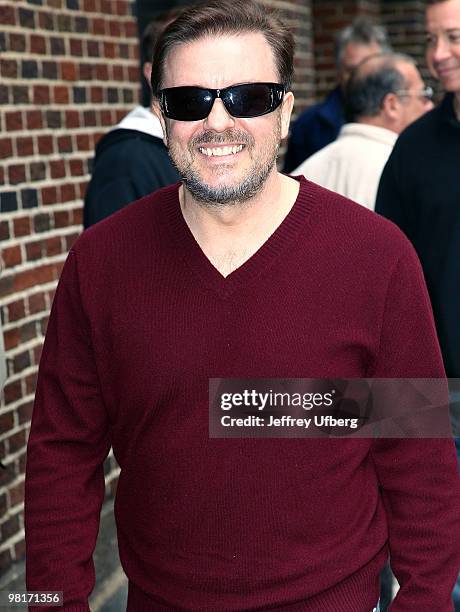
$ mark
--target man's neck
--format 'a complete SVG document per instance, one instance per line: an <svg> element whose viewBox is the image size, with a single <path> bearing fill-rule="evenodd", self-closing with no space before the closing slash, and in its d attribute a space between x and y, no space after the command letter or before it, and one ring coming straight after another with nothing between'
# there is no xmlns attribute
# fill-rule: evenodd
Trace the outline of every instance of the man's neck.
<svg viewBox="0 0 460 612"><path fill-rule="evenodd" d="M258 195L251 200L222 207L202 204L196 201L191 194L183 185L180 189L179 195L183 216L190 230L206 256L223 276L227 276L251 257L266 241L282 222L292 208L299 190L299 182L274 171L269 177Z"/></svg>

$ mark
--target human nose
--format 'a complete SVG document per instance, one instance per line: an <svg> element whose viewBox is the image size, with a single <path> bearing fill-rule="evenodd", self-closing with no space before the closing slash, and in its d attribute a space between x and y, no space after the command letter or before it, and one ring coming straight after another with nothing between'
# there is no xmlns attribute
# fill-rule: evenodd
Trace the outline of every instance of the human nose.
<svg viewBox="0 0 460 612"><path fill-rule="evenodd" d="M209 114L205 120L205 125L207 129L211 129L217 132L224 131L234 126L235 121L233 117L228 112L220 98L216 98Z"/></svg>

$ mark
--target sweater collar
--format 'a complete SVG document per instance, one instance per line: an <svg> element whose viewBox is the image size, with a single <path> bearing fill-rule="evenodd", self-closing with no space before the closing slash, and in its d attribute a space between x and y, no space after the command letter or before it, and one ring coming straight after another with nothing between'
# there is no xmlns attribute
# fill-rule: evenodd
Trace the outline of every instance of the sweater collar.
<svg viewBox="0 0 460 612"><path fill-rule="evenodd" d="M235 290L242 289L255 279L269 270L271 265L281 253L295 242L301 228L310 222L311 213L316 201L315 186L303 177L294 177L301 183L299 193L291 210L278 227L259 249L245 262L230 274L225 277L213 266L199 246L185 221L180 206L178 194L180 183L171 188L165 190L163 203L165 207L167 230L175 252L182 260L209 290L219 294L223 298L228 298Z"/></svg>
<svg viewBox="0 0 460 612"><path fill-rule="evenodd" d="M444 97L440 105L440 109L442 120L448 122L452 126L460 130L460 122L457 118L455 111L454 104L454 94L449 91Z"/></svg>

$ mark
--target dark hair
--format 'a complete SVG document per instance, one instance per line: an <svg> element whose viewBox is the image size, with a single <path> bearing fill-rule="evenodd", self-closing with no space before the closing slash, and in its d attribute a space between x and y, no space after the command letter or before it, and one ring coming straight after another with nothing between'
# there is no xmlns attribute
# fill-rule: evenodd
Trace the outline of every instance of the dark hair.
<svg viewBox="0 0 460 612"><path fill-rule="evenodd" d="M388 40L386 31L384 27L374 24L366 16L359 16L348 26L341 31L336 40L335 55L337 67L341 64L344 50L349 43L360 45L370 45L374 43L379 45L382 53L391 52L391 46Z"/></svg>
<svg viewBox="0 0 460 612"><path fill-rule="evenodd" d="M405 78L398 69L398 63L403 62L415 64L414 60L408 55L396 53L387 53L372 56L360 63L355 69L345 87L345 115L347 121L355 121L360 118L377 116L381 110L384 99L389 93L396 93L406 88Z"/></svg>
<svg viewBox="0 0 460 612"><path fill-rule="evenodd" d="M273 12L253 0L212 0L208 2L202 2L184 10L175 21L166 28L158 40L154 53L151 81L153 95L157 96L161 87L166 57L173 47L207 36L247 33L260 33L264 35L273 52L280 80L287 90L291 87L293 76L294 39L292 34Z"/></svg>

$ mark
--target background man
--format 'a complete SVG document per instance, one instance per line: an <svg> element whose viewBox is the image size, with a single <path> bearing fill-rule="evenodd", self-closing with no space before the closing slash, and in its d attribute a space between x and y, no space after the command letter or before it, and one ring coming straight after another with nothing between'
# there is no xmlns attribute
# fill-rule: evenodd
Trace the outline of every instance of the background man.
<svg viewBox="0 0 460 612"><path fill-rule="evenodd" d="M460 378L460 327L459 322L460 302L460 182L458 178L460 154L460 0L428 0L426 9L427 63L432 75L439 80L446 93L440 105L407 129L399 138L383 172L377 198L376 211L394 221L411 240L421 260L431 299L447 375L452 378ZM460 609L460 582L454 594L456 606ZM453 422L458 437L460 431L457 417ZM452 383L452 387L458 400L458 386ZM460 458L460 441L457 437L457 450Z"/></svg>
<svg viewBox="0 0 460 612"><path fill-rule="evenodd" d="M209 377L441 377L442 365L423 279L415 253L399 231L381 218L304 179L298 181L276 172L276 158L280 141L287 134L292 105L293 35L263 7L249 0L214 0L188 8L163 34L155 51L152 87L168 148L184 182L151 194L83 234L70 252L57 290L44 347L28 449L26 497L27 581L30 590L63 588L66 608L84 610L95 579L91 562L104 488L103 462L111 443L121 469L115 506L121 560L129 579L128 610L179 610L306 609L322 611L366 612L375 609L379 593L379 573L391 549L401 587L392 610L447 610L459 556L458 531L460 492L451 440L223 439L209 437Z"/></svg>
<svg viewBox="0 0 460 612"><path fill-rule="evenodd" d="M159 119L148 109L138 105L113 129L100 140L97 146L92 176L85 195L83 222L86 228L107 217L128 204L149 193L179 180L179 175L171 163L162 139L163 135ZM159 20L149 24L144 31L141 42L141 55L143 59L143 75L149 84L151 74L153 50L158 35L165 25L165 21Z"/></svg>
<svg viewBox="0 0 460 612"><path fill-rule="evenodd" d="M411 123L433 107L431 100L431 90L426 88L413 60L409 56L400 54L381 54L364 60L353 72L345 90L345 103L347 119L351 122L342 127L337 140L320 150L300 165L292 174L303 174L306 178L347 197L373 210L378 186L381 174L399 133Z"/></svg>
<svg viewBox="0 0 460 612"><path fill-rule="evenodd" d="M312 106L301 113L292 126L284 164L284 172L291 172L300 165L303 161L328 144L335 140L344 122L344 112L343 91L352 71L362 60L371 55L391 50L383 27L373 25L366 17L358 17L351 25L342 30L336 42L337 87L333 90L323 102Z"/></svg>

